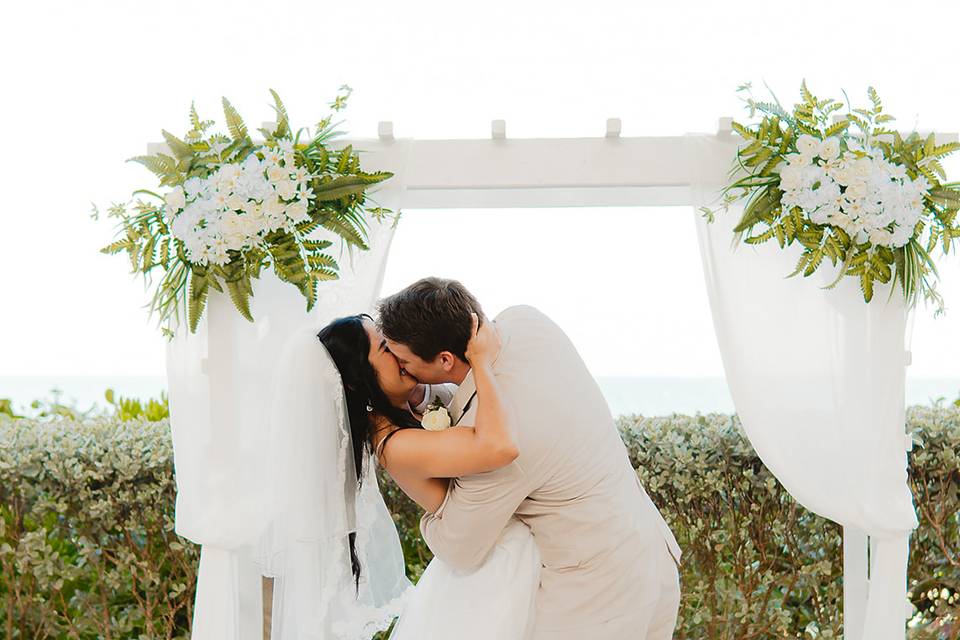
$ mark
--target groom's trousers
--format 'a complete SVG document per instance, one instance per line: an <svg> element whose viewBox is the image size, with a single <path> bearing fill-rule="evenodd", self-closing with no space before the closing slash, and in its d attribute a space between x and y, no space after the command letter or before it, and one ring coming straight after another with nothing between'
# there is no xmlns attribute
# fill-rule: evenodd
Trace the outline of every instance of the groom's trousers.
<svg viewBox="0 0 960 640"><path fill-rule="evenodd" d="M631 614L607 621L600 625L567 630L535 630L532 640L672 640L677 620L681 596L678 565L665 544L653 544L642 552L650 556L646 563L651 569L647 580L637 586L637 608Z"/></svg>

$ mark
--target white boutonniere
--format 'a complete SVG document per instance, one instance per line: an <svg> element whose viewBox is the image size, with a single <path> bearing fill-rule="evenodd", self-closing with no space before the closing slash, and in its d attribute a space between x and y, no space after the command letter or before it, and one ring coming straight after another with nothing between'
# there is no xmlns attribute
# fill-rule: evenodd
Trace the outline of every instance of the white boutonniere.
<svg viewBox="0 0 960 640"><path fill-rule="evenodd" d="M451 419L448 410L443 404L439 396L436 396L434 400L428 405L421 421L421 425L425 430L438 431L451 427Z"/></svg>

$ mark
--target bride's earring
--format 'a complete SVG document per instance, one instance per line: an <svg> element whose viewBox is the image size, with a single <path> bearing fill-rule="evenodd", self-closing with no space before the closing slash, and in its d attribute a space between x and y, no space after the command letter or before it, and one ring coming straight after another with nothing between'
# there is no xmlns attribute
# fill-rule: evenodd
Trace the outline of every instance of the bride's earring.
<svg viewBox="0 0 960 640"><path fill-rule="evenodd" d="M366 410L368 412L372 412L373 410L372 406L368 404L367 403Z"/></svg>

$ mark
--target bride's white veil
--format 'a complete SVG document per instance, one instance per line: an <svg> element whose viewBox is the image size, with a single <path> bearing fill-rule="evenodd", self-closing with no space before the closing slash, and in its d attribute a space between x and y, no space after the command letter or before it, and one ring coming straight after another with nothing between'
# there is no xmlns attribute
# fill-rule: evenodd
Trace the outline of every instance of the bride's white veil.
<svg viewBox="0 0 960 640"><path fill-rule="evenodd" d="M349 421L341 378L330 356L311 327L292 334L284 346L272 384L269 427L271 433L266 462L274 491L269 527L259 544L257 561L264 575L274 577L272 640L305 639L368 640L376 632L385 629L400 611L404 599L412 587L405 575L403 554L396 528L379 490L372 455L367 455L362 471L362 487L358 492ZM358 589L352 575L349 534L356 533L356 550L361 572Z"/></svg>

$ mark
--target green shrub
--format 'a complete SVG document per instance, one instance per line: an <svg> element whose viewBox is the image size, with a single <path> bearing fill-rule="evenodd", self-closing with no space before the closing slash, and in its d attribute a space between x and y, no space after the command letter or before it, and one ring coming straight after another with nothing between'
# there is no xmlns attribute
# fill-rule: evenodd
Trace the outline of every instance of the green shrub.
<svg viewBox="0 0 960 640"><path fill-rule="evenodd" d="M113 419L81 422L10 420L0 424L0 636L11 638L187 638L199 549L172 532L175 491L168 423ZM642 482L672 528L684 552L681 579L683 597L675 639L840 638L842 631L841 528L797 505L761 463L744 436L736 415L622 417L618 423ZM917 442L911 456L909 477L921 525L911 537L909 568L911 600L917 608L908 636L916 640L956 638L960 630L960 458L960 407L910 407L906 418ZM385 477L380 483L399 529L411 578L418 578L431 556L418 533L420 510Z"/></svg>
<svg viewBox="0 0 960 640"><path fill-rule="evenodd" d="M143 401L135 398L116 397L113 388L108 388L104 395L107 402L112 409L113 416L122 421L142 419L150 421L157 421L169 418L169 403L166 393L162 391L159 399L150 399Z"/></svg>
<svg viewBox="0 0 960 640"><path fill-rule="evenodd" d="M149 398L145 400L117 396L112 388L105 389L104 396L107 404L105 408L98 408L96 404L85 410L78 408L76 401L65 402L60 399L64 392L57 388L51 388L50 397L31 401L30 406L33 412L29 415L20 415L15 412L12 400L0 397L0 421L15 418L32 418L40 420L49 420L68 419L76 421L83 421L95 419L115 419L121 421L143 419L150 421L158 421L169 417L169 404L166 392L161 391L159 398Z"/></svg>
<svg viewBox="0 0 960 640"><path fill-rule="evenodd" d="M101 420L83 422L14 420L0 423L0 581L0 636L7 638L187 638L200 549L173 533L175 490L168 423L160 422Z"/></svg>

